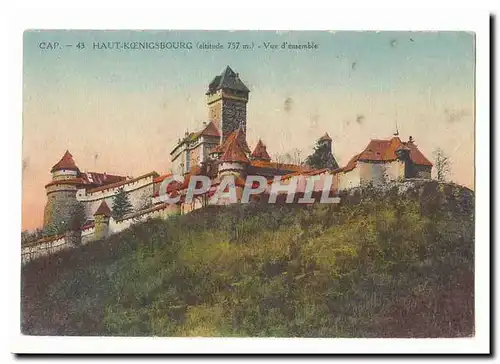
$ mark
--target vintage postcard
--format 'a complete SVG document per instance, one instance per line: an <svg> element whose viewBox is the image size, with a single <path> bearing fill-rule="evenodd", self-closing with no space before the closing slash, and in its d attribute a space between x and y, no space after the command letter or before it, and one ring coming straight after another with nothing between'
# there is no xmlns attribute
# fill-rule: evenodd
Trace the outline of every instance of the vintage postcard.
<svg viewBox="0 0 500 364"><path fill-rule="evenodd" d="M475 338L475 117L476 33L469 31L376 31L26 30L23 37L23 102L21 274L21 331L24 336L65 336L201 338Z"/></svg>

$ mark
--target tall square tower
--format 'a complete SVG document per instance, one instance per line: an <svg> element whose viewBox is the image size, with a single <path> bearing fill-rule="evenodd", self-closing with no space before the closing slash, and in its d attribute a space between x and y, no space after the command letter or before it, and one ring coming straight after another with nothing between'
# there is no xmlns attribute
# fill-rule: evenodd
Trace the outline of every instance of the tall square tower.
<svg viewBox="0 0 500 364"><path fill-rule="evenodd" d="M228 135L241 126L244 133L246 133L246 108L249 97L249 90L240 79L238 73L235 73L228 65L221 75L216 76L209 85L206 94L209 113L208 120L215 125L220 132L221 143L225 141Z"/></svg>

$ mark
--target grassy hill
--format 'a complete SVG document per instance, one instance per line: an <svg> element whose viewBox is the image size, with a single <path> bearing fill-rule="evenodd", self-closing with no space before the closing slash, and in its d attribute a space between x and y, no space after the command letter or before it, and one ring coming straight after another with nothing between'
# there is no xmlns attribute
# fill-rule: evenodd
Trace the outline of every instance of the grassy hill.
<svg viewBox="0 0 500 364"><path fill-rule="evenodd" d="M344 196L341 205L289 206L261 205L237 205L225 208L208 208L164 221L152 220L99 242L29 263L22 270L22 332L31 335L222 336L330 337L448 337L474 335L474 199L472 191L453 185L439 185L433 181L400 195L394 191L384 193L368 190L359 195Z"/></svg>

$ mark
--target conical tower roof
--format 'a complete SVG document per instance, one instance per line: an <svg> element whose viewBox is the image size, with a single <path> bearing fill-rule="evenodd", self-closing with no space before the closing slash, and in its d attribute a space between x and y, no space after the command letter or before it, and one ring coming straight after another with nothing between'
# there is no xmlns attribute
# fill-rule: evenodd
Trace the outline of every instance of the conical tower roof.
<svg viewBox="0 0 500 364"><path fill-rule="evenodd" d="M271 159L267 151L267 149L263 142L259 139L259 140L252 154L251 155L253 159L268 161L272 160Z"/></svg>
<svg viewBox="0 0 500 364"><path fill-rule="evenodd" d="M94 216L101 215L103 215L109 217L111 216L111 211L104 199L94 214Z"/></svg>
<svg viewBox="0 0 500 364"><path fill-rule="evenodd" d="M235 139L245 153L251 153L251 151L246 141L245 135L243 131L241 125L239 128L234 131L230 134L228 136L224 142L218 146L214 148L212 152L215 153L224 153L224 152L232 142Z"/></svg>
<svg viewBox="0 0 500 364"><path fill-rule="evenodd" d="M77 171L79 170L74 161L73 157L70 152L67 149L60 161L53 166L50 172L54 172L60 170L73 170Z"/></svg>
<svg viewBox="0 0 500 364"><path fill-rule="evenodd" d="M215 77L209 85L207 93L212 93L220 89L227 89L246 92L248 93L250 90L246 86L241 80L238 73L234 72L228 65L223 72L219 75Z"/></svg>
<svg viewBox="0 0 500 364"><path fill-rule="evenodd" d="M247 157L245 152L242 147L237 138L231 138L224 151L219 161L226 162L231 162L250 163Z"/></svg>
<svg viewBox="0 0 500 364"><path fill-rule="evenodd" d="M332 141L332 138L328 135L329 134L325 132L325 134L317 141Z"/></svg>

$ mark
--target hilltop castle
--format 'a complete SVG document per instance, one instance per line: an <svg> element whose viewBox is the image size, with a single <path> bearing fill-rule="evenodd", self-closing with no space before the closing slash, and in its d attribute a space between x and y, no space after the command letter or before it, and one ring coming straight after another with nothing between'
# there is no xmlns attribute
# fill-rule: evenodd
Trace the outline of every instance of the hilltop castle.
<svg viewBox="0 0 500 364"><path fill-rule="evenodd" d="M59 162L51 168L52 180L46 185L47 201L44 216L44 227L50 226L61 221L70 222L79 209L85 223L83 227L69 225L70 229L81 229L81 242L95 240L124 229L136 221L156 216L166 217L173 213L184 213L203 206L201 199L189 204L185 204L182 197L177 205L166 205L159 197L159 187L164 179L175 174L184 176L184 183L173 184L168 193L184 196L191 176L203 174L210 177L212 181L210 195L219 183L223 175L234 174L237 187L243 187L245 175L259 175L270 179L277 175L286 180L289 176L298 175L307 176L333 174L333 193L368 183L378 184L411 178L431 179L432 164L420 151L412 138L405 142L396 135L386 140L371 140L363 151L351 158L347 165L340 168L332 153L332 140L326 132L317 142L328 150L325 169L313 169L305 165L284 164L272 160L263 141L259 140L252 151L246 142L247 122L247 107L250 91L236 73L229 66L209 83L206 93L209 118L197 132L186 133L171 150L172 171L162 175L154 171L135 178L94 172L82 172L77 166L70 152L66 151ZM113 198L119 189L124 189L134 210L122 219L113 219ZM51 240L44 239L45 244L64 238L58 236ZM42 249L38 243L38 250Z"/></svg>

